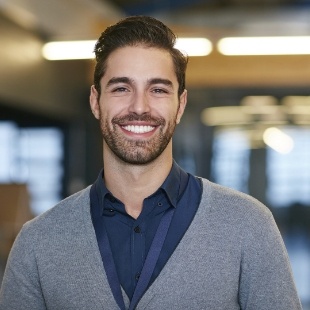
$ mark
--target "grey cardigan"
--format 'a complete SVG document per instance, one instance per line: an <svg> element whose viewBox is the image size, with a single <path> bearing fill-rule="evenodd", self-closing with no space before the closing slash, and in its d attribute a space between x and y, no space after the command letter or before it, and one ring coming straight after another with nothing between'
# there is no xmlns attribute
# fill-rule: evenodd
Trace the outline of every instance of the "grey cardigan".
<svg viewBox="0 0 310 310"><path fill-rule="evenodd" d="M201 203L192 223L160 274L139 302L136 309L185 309L232 310L236 309L259 310L290 310L301 309L293 279L288 257L283 242L269 210L255 199L246 195L203 180L203 193ZM11 251L4 277L0 294L0 310L7 310L87 310L118 309L107 281L90 215L89 187L84 190L64 200L50 210L24 225ZM128 298L123 292L125 304L129 304Z"/></svg>

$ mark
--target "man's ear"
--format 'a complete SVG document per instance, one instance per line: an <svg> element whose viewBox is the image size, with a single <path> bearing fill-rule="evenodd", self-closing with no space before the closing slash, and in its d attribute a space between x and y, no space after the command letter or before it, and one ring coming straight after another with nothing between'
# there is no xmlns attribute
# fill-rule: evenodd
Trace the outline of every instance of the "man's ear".
<svg viewBox="0 0 310 310"><path fill-rule="evenodd" d="M187 102L187 90L185 89L181 95L179 101L179 109L177 113L176 122L178 124L179 124L182 116L185 110L185 109Z"/></svg>
<svg viewBox="0 0 310 310"><path fill-rule="evenodd" d="M92 85L90 91L90 96L89 101L90 99L90 104L91 110L96 119L98 119L100 118L99 97L98 91L96 89L94 85Z"/></svg>

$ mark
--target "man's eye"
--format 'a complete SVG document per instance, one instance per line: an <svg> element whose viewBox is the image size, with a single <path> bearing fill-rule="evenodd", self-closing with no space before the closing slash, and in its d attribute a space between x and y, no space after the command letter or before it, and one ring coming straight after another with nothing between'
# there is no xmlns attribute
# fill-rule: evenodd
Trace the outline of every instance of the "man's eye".
<svg viewBox="0 0 310 310"><path fill-rule="evenodd" d="M159 94L164 94L168 93L168 91L164 89L158 88L154 89L153 88L153 92Z"/></svg>
<svg viewBox="0 0 310 310"><path fill-rule="evenodd" d="M123 87L118 87L114 89L113 88L112 92L124 92L128 91L127 88Z"/></svg>

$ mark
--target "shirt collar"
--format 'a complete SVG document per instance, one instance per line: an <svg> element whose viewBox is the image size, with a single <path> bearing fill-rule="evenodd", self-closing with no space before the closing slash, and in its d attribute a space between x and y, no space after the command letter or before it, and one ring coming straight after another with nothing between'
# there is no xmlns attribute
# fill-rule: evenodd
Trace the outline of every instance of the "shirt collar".
<svg viewBox="0 0 310 310"><path fill-rule="evenodd" d="M179 199L180 191L180 184L181 180L180 179L181 173L181 169L174 160L173 164L169 174L164 182L161 186L160 188L165 192L172 206L177 207L177 203Z"/></svg>
<svg viewBox="0 0 310 310"><path fill-rule="evenodd" d="M180 190L181 186L181 173L182 169L174 160L172 167L167 177L163 183L158 190L163 190L170 202L173 207L177 207L177 203L179 200L182 194ZM101 207L103 205L104 199L107 194L112 195L108 189L106 188L103 176L103 168L99 174L97 180L95 181L96 185L96 190L100 198Z"/></svg>

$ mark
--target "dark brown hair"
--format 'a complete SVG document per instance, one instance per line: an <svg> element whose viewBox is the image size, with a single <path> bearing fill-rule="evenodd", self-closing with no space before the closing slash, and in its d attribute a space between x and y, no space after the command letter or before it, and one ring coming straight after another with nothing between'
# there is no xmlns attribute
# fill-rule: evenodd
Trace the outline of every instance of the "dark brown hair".
<svg viewBox="0 0 310 310"><path fill-rule="evenodd" d="M187 57L174 47L176 40L176 36L165 24L154 18L146 16L132 16L121 20L117 23L107 28L100 36L95 46L96 64L94 74L94 85L99 94L101 93L100 82L101 79L105 73L107 60L110 54L117 49L122 47L142 45L148 47L160 48L169 52L172 58L177 79L179 84L178 95L180 96L183 92L185 88L185 75L188 59Z"/></svg>

